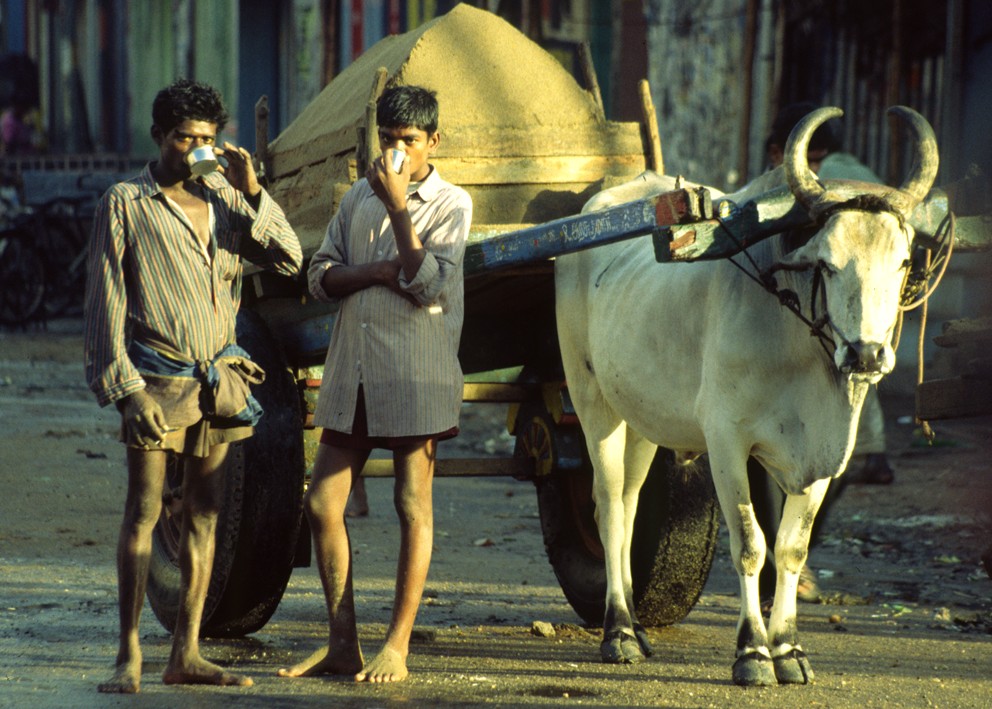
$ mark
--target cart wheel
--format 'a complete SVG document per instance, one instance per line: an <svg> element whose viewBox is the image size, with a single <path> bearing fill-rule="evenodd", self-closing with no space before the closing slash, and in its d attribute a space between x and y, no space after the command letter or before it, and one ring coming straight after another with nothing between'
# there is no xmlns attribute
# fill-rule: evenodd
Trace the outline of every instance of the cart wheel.
<svg viewBox="0 0 992 709"><path fill-rule="evenodd" d="M677 464L672 451L659 448L640 494L631 553L635 603L640 622L650 626L671 625L684 619L695 605L707 581L717 543L720 512L707 460L702 457L691 470Z"/></svg>
<svg viewBox="0 0 992 709"><path fill-rule="evenodd" d="M719 512L711 480L705 465L700 465L698 472L687 473L675 463L671 451L659 449L641 492L632 543L631 558L636 609L641 623L651 626L669 625L682 620L696 603L708 577L717 540ZM567 599L579 616L589 624L602 624L605 607L606 579L603 550L594 518L591 466L586 462L575 470L554 469L552 474L537 479L538 502L545 545L549 560ZM518 429L518 454L546 450L543 467L547 468L556 455L553 435L554 425L546 413L531 415L529 425ZM550 444L528 449L528 443L535 440L546 441ZM542 468L542 459L536 459L538 470Z"/></svg>
<svg viewBox="0 0 992 709"><path fill-rule="evenodd" d="M37 251L26 238L15 232L0 237L0 323L7 325L20 325L26 323L39 312L45 293L43 263Z"/></svg>
<svg viewBox="0 0 992 709"><path fill-rule="evenodd" d="M303 508L304 474L300 401L295 381L259 316L249 310L238 315L238 342L266 372L265 382L253 389L265 412L252 438L231 445L226 465L224 502L218 521L215 559L199 634L206 637L234 637L252 633L263 627L277 608L292 571ZM178 541L181 522L181 497L182 470L170 460L165 488L163 512L154 534L148 588L149 601L157 618L168 631L174 631L179 599Z"/></svg>

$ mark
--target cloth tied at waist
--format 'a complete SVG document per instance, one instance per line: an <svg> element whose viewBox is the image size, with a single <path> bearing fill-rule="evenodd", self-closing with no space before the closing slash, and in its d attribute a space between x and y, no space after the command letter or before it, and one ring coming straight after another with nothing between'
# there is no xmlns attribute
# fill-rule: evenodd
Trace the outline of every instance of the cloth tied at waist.
<svg viewBox="0 0 992 709"><path fill-rule="evenodd" d="M228 344L209 361L194 360L165 345L133 340L128 349L128 355L145 380L146 390L161 406L168 425L174 427L190 426L202 418L221 426L244 425L255 426L263 413L261 405L251 394L250 385L263 383L265 375L264 369L250 359L250 355L236 344Z"/></svg>

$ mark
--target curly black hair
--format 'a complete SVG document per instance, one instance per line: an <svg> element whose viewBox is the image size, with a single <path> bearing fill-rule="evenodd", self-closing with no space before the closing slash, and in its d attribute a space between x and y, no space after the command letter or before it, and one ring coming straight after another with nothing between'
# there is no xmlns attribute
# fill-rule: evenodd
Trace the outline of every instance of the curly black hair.
<svg viewBox="0 0 992 709"><path fill-rule="evenodd" d="M189 79L181 78L160 91L154 100L152 110L153 122L166 134L185 120L197 120L215 124L218 132L222 131L229 119L228 114L219 91L212 86Z"/></svg>

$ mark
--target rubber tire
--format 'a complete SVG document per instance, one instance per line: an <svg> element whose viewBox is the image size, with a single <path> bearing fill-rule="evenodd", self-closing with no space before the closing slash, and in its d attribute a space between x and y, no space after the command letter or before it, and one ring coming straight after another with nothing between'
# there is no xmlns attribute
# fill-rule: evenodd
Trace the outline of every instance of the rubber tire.
<svg viewBox="0 0 992 709"><path fill-rule="evenodd" d="M635 606L639 621L646 626L671 625L685 618L698 600L709 574L717 541L719 509L706 462L697 463L698 470L687 471L676 465L671 450L659 449L640 494L631 553ZM578 470L558 472L538 482L538 502L545 545L549 560L565 596L578 615L589 624L602 625L605 609L606 581L604 557L593 515L591 465Z"/></svg>
<svg viewBox="0 0 992 709"><path fill-rule="evenodd" d="M301 525L305 479L301 403L295 379L260 316L246 309L238 315L238 342L266 372L265 382L252 389L265 410L252 438L232 445L227 463L224 502L218 521L216 553L200 631L201 637L239 637L261 629L276 610L290 578ZM174 632L179 603L178 532L166 506L154 533L147 595L156 617L169 632ZM181 472L172 464L168 472L167 491L181 483Z"/></svg>

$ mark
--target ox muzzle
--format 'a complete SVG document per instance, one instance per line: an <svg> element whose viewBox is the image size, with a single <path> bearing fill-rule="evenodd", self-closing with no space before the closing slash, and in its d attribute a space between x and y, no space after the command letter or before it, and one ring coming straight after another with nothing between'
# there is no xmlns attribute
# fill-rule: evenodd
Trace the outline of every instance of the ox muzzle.
<svg viewBox="0 0 992 709"><path fill-rule="evenodd" d="M894 363L894 353L889 345L876 342L866 342L860 340L853 342L845 341L837 351L835 361L841 373L857 379L865 379L876 380L892 371Z"/></svg>

